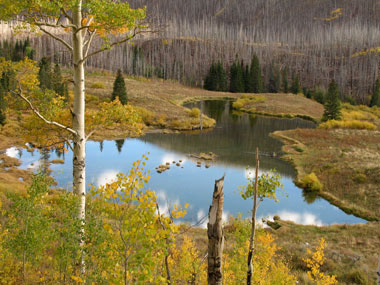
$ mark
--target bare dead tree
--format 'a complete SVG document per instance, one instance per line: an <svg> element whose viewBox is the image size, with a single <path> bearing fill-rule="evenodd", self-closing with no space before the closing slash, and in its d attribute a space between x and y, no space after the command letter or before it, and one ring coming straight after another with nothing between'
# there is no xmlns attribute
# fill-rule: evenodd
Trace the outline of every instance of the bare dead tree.
<svg viewBox="0 0 380 285"><path fill-rule="evenodd" d="M224 236L222 220L223 210L224 196L223 189L224 185L224 181L225 175L220 179L215 181L215 185L213 195L212 204L209 210L209 221L207 225L208 231L207 230L208 236L208 284L214 285L215 284L222 285L222 258L224 243Z"/></svg>

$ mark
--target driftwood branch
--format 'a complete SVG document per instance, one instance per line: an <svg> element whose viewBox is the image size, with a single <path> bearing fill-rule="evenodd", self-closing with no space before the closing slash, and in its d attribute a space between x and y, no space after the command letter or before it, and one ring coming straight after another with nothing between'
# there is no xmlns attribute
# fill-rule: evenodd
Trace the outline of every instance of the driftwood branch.
<svg viewBox="0 0 380 285"><path fill-rule="evenodd" d="M220 179L215 181L215 185L213 195L212 204L209 210L209 221L207 225L208 243L208 284L213 285L222 285L222 258L224 243L224 236L222 220L224 199L223 186L224 188L224 181L225 175Z"/></svg>

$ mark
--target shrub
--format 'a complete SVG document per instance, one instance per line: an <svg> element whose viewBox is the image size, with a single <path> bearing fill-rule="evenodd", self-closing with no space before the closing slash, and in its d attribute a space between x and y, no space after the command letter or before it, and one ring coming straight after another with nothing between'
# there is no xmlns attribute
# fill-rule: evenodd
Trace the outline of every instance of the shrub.
<svg viewBox="0 0 380 285"><path fill-rule="evenodd" d="M150 111L142 107L140 107L134 106L135 109L141 117L143 121L146 125L153 125L154 123L155 115Z"/></svg>
<svg viewBox="0 0 380 285"><path fill-rule="evenodd" d="M87 104L88 103L95 103L99 102L99 98L97 96L90 94L86 94L85 99Z"/></svg>
<svg viewBox="0 0 380 285"><path fill-rule="evenodd" d="M369 121L373 121L377 120L377 117L373 114L366 111L360 110L342 110L343 121L344 120L356 120Z"/></svg>
<svg viewBox="0 0 380 285"><path fill-rule="evenodd" d="M318 87L312 92L312 97L313 99L321 104L324 104L325 100L325 91Z"/></svg>
<svg viewBox="0 0 380 285"><path fill-rule="evenodd" d="M360 173L358 174L353 177L353 181L359 184L363 183L367 180L367 176L365 175L366 174Z"/></svg>
<svg viewBox="0 0 380 285"><path fill-rule="evenodd" d="M199 118L200 114L200 109L198 108L192 108L190 112L189 113L190 117L197 118Z"/></svg>
<svg viewBox="0 0 380 285"><path fill-rule="evenodd" d="M238 101L233 102L232 106L234 107L232 108L239 109L240 109L244 107L244 101L241 99L236 100Z"/></svg>
<svg viewBox="0 0 380 285"><path fill-rule="evenodd" d="M250 95L244 94L238 99L234 102L233 103L233 108L238 109L240 109L246 107L247 104L254 103L262 102L266 100L266 97L258 95Z"/></svg>
<svg viewBox="0 0 380 285"><path fill-rule="evenodd" d="M326 122L319 125L319 128L324 129L349 129L372 130L372 131L377 129L376 125L370 122L365 121L353 120L338 121L336 120L330 120Z"/></svg>
<svg viewBox="0 0 380 285"><path fill-rule="evenodd" d="M97 89L104 89L106 88L104 84L100 82L95 82L91 84L90 88Z"/></svg>
<svg viewBox="0 0 380 285"><path fill-rule="evenodd" d="M353 269L353 270L343 275L342 279L348 283L349 284L362 284L367 285L365 284L370 284L367 277L364 272L357 270Z"/></svg>
<svg viewBox="0 0 380 285"><path fill-rule="evenodd" d="M300 186L306 190L313 191L321 191L323 187L323 185L319 180L315 173L311 173L309 174L304 176L301 180L299 184L300 184Z"/></svg>

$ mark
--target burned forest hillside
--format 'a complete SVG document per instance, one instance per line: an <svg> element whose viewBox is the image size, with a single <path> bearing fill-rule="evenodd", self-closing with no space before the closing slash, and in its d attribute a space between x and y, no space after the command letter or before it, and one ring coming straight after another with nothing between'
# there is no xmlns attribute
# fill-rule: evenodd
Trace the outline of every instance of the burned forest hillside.
<svg viewBox="0 0 380 285"><path fill-rule="evenodd" d="M202 86L204 78L212 62L220 60L225 68L229 68L237 55L245 64L249 64L253 54L257 54L262 65L264 80L268 80L270 65L276 65L283 69L287 69L289 78L293 75L300 76L302 86L309 88L321 87L326 88L331 79L335 79L342 90L342 96L350 96L358 103L368 103L368 94L372 92L374 83L378 75L378 52L377 48L380 44L380 4L375 0L358 1L340 0L287 0L283 1L273 0L159 0L155 1L139 0L131 0L127 1L135 8L146 6L149 20L155 33L150 33L136 38L133 44L124 44L107 53L103 53L88 61L89 66L115 71L120 68L128 74L157 77L167 79L173 79L192 86ZM57 54L62 64L71 60L58 44L47 38L39 37L31 40L39 52L39 56Z"/></svg>

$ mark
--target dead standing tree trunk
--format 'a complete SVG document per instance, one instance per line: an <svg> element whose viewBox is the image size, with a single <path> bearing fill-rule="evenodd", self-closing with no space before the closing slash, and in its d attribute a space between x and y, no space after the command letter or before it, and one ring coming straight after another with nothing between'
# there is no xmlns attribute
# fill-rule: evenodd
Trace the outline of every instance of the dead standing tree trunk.
<svg viewBox="0 0 380 285"><path fill-rule="evenodd" d="M251 231L250 242L248 258L248 262L247 281L247 285L250 285L251 283L253 271L252 259L254 250L254 242L255 234L256 218L257 206L258 186L258 182L259 162L259 151L257 147L256 152L256 165L254 193L253 202L254 200L252 215L252 227Z"/></svg>
<svg viewBox="0 0 380 285"><path fill-rule="evenodd" d="M208 236L208 284L213 285L215 284L220 285L222 284L222 258L224 243L224 234L223 229L222 220L224 197L223 189L224 185L224 181L225 175L220 179L215 181L215 185L213 195L212 205L210 206L209 213L208 232L207 230Z"/></svg>

